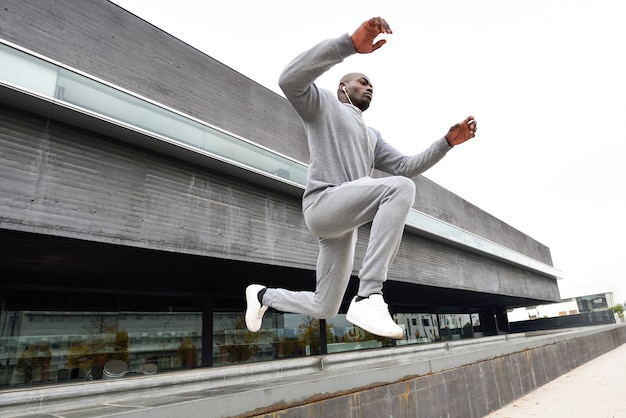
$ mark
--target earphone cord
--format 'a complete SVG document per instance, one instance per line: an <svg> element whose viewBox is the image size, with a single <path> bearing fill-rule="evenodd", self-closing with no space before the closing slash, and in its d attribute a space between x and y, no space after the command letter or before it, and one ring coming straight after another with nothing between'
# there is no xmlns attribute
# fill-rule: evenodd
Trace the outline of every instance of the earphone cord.
<svg viewBox="0 0 626 418"><path fill-rule="evenodd" d="M351 105L357 109L361 113L362 119L366 132L368 148L369 152L370 151L372 162L372 166L370 172L369 177L372 177L373 174L375 169L375 154L370 141L369 133L369 129L365 123L364 118L363 120L362 112L358 107L354 105L349 95L348 94L347 90L344 85L343 89L342 89Z"/></svg>
<svg viewBox="0 0 626 418"><path fill-rule="evenodd" d="M368 148L371 154L372 162L372 166L370 172L369 177L372 177L375 167L375 154L370 141L369 132L369 127L365 126L367 138ZM364 124L365 125L365 121Z"/></svg>
<svg viewBox="0 0 626 418"><path fill-rule="evenodd" d="M347 92L347 90L344 86L343 91L345 94L348 100L352 106L356 107L353 103L350 97ZM358 110L358 107L357 108Z"/></svg>

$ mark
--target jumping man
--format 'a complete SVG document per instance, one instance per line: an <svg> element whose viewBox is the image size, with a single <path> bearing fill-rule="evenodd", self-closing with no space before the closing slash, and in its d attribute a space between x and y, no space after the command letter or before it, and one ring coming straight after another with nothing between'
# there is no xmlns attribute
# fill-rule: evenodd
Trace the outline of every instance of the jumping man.
<svg viewBox="0 0 626 418"><path fill-rule="evenodd" d="M351 323L376 335L398 339L403 338L403 331L392 319L383 297L383 284L400 244L407 216L415 200L415 184L410 178L418 176L443 158L449 150L475 136L477 125L473 115L451 127L446 135L419 154L406 156L384 141L380 133L363 122L362 114L370 105L373 95L373 87L370 79L362 73L350 73L341 78L336 94L317 87L314 81L332 67L355 53L365 54L374 52L385 44L386 39L376 41L377 35L393 33L385 19L375 17L361 24L353 34L323 41L294 59L283 71L279 79L280 87L301 118L305 127L310 155L307 182L302 202L304 219L308 227L319 239L319 252L316 269L316 291L293 291L253 284L246 289L247 308L245 318L248 329L254 333L260 329L264 313L270 307L284 312L297 313L321 319L329 319L337 315L351 276L359 227L371 222L370 236L363 263L358 274L359 284L357 295L351 301L346 318ZM390 177L372 178L374 168L389 173Z"/></svg>

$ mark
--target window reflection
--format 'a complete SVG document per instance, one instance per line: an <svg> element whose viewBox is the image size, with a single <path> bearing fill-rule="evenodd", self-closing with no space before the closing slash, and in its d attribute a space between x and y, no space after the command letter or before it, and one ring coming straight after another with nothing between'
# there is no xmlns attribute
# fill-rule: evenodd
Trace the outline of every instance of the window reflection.
<svg viewBox="0 0 626 418"><path fill-rule="evenodd" d="M219 365L263 361L281 358L301 357L321 354L321 323L319 319L297 314L288 314L277 312L269 312L264 315L262 329L258 332L252 333L247 330L243 313L214 313L214 330L213 365ZM327 342L327 353L333 353L392 346L394 342L390 339L376 336L354 326L345 319L345 315L339 315L334 318L325 322L325 327Z"/></svg>
<svg viewBox="0 0 626 418"><path fill-rule="evenodd" d="M412 344L436 342L441 340L439 329L439 320L437 314L427 313L413 313L411 314L398 314L394 315L394 319L404 331L404 338L398 343L403 344Z"/></svg>
<svg viewBox="0 0 626 418"><path fill-rule="evenodd" d="M221 365L263 361L279 358L300 357L320 354L320 320L301 315L268 312L264 317L261 330L257 333L252 333L247 330L243 313L222 313L214 315L214 345L213 349L214 365ZM477 314L457 314L412 313L394 315L394 320L404 329L404 336L400 341L374 335L349 323L343 313L326 322L327 352L332 353L387 347L398 345L417 344L456 340L474 337L474 327L481 326Z"/></svg>
<svg viewBox="0 0 626 418"><path fill-rule="evenodd" d="M127 375L148 374L170 370L200 367L202 360L202 314L198 312L122 312L27 311L7 310L0 313L0 386L13 386L83 379L93 380L119 378ZM393 318L404 330L403 340L393 340L373 335L349 323L343 314L324 322L302 315L273 312L266 313L261 331L253 334L246 329L243 312L214 312L213 362L216 366L322 354L320 326L325 325L328 353L334 353L394 346L458 340L475 336L474 329L480 329L479 314L398 313Z"/></svg>
<svg viewBox="0 0 626 418"><path fill-rule="evenodd" d="M247 362L265 361L279 358L300 357L311 353L311 344L314 344L313 352L319 352L319 338L316 343L311 337L313 333L300 332L300 327L293 325L306 318L300 315L269 312L265 314L262 327L259 332L252 333L247 330L243 313L214 313L214 328L213 365L223 365Z"/></svg>
<svg viewBox="0 0 626 418"><path fill-rule="evenodd" d="M442 341L458 340L464 338L473 338L474 334L472 321L472 317L468 314L439 314L439 330Z"/></svg>
<svg viewBox="0 0 626 418"><path fill-rule="evenodd" d="M478 314L461 314L457 313L449 314L421 313L412 313L408 314L397 314L393 316L395 320L404 330L404 339L396 341L398 345L407 344L417 344L457 340L465 338L472 338L476 335L474 329L480 327L480 320Z"/></svg>
<svg viewBox="0 0 626 418"><path fill-rule="evenodd" d="M201 313L105 312L88 313L36 311L3 311L0 316L0 386L8 386L35 383L57 382L75 379L87 379L91 380L113 378L136 374L152 374L163 370L199 367L201 359Z"/></svg>

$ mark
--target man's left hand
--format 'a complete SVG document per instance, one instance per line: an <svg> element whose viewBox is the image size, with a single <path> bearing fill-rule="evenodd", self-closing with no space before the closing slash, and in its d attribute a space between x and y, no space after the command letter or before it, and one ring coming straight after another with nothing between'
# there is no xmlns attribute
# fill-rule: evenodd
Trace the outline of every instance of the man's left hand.
<svg viewBox="0 0 626 418"><path fill-rule="evenodd" d="M477 129L477 123L473 116L469 116L462 122L458 123L451 127L446 135L446 139L448 143L451 147L458 145L474 137L476 133Z"/></svg>

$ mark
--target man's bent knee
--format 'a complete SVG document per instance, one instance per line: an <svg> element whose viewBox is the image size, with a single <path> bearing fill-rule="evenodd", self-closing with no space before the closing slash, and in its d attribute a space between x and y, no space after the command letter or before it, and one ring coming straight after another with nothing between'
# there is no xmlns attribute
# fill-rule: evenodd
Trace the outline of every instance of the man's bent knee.
<svg viewBox="0 0 626 418"><path fill-rule="evenodd" d="M416 189L415 183L411 179L402 176L398 176L393 178L393 183L391 187L393 190L397 191L399 195L405 198L408 203L412 206L414 202L415 197Z"/></svg>
<svg viewBox="0 0 626 418"><path fill-rule="evenodd" d="M410 179L406 177L402 176L396 176L395 178L394 176L396 187L402 190L403 191L410 192L414 192L416 188L415 183Z"/></svg>
<svg viewBox="0 0 626 418"><path fill-rule="evenodd" d="M338 314L340 306L326 306L322 304L321 303L318 307L315 317L318 319L322 319L326 320L334 318Z"/></svg>

